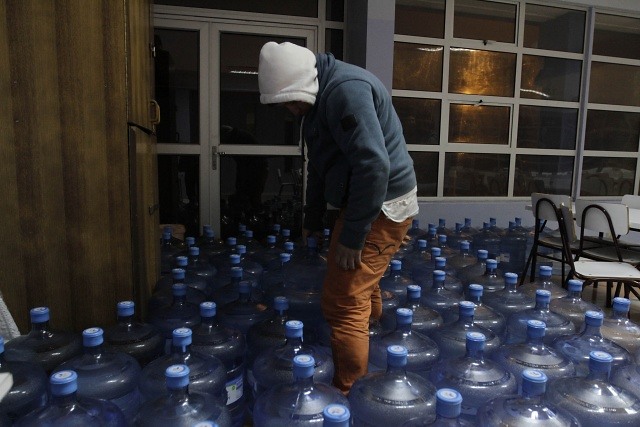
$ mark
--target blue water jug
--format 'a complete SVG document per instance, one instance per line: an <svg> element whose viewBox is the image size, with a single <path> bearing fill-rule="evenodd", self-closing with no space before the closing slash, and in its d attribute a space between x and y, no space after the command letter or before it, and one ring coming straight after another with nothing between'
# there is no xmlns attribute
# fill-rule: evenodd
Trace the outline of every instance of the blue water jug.
<svg viewBox="0 0 640 427"><path fill-rule="evenodd" d="M546 327L546 332L544 338L545 343L550 344L556 338L560 336L573 334L576 332L574 324L566 317L561 314L550 311L549 306L551 298L551 292L544 289L538 289L536 292L536 304L534 308L524 310L517 313L511 314L507 320L507 343L521 343L526 341L527 337L527 324L528 320L539 320L545 323Z"/></svg>
<svg viewBox="0 0 640 427"><path fill-rule="evenodd" d="M461 282L465 285L472 283L476 283L476 278L483 275L486 270L486 261L488 258L488 253L485 249L480 249L476 251L476 258L475 263L469 265L457 271L457 276Z"/></svg>
<svg viewBox="0 0 640 427"><path fill-rule="evenodd" d="M516 223L513 221L509 221L509 227L500 240L500 256L499 254L500 268L506 272L513 272L522 275L525 266L527 255L527 233L520 229L516 228Z"/></svg>
<svg viewBox="0 0 640 427"><path fill-rule="evenodd" d="M165 339L165 351L168 351L173 337L173 331L177 328L191 328L200 323L199 306L191 302L187 301L187 286L183 283L174 283L172 286L173 299L171 305L158 308L150 314L150 323L159 329Z"/></svg>
<svg viewBox="0 0 640 427"><path fill-rule="evenodd" d="M472 239L479 231L478 229L472 226L472 219L468 217L464 219L464 224L462 228L462 231L468 234L471 238Z"/></svg>
<svg viewBox="0 0 640 427"><path fill-rule="evenodd" d="M117 323L110 327L105 328L104 333L104 338L105 346L112 350L125 353L135 358L142 367L163 354L165 349L165 339L158 328L148 323L142 323L135 320L135 303L132 301L121 301L117 303Z"/></svg>
<svg viewBox="0 0 640 427"><path fill-rule="evenodd" d="M535 281L525 283L519 287L519 290L530 296L535 298L535 294L538 289L548 290L551 294L551 300L564 297L568 294L568 291L566 290L552 278L552 267L548 265L540 265L538 268L538 274Z"/></svg>
<svg viewBox="0 0 640 427"><path fill-rule="evenodd" d="M485 293L483 297L484 303L507 318L508 319L511 314L535 307L535 300L517 289L518 278L517 274L508 272L504 274L504 288L495 292Z"/></svg>
<svg viewBox="0 0 640 427"><path fill-rule="evenodd" d="M610 354L600 351L592 351L589 356L589 374L585 377L562 378L552 381L547 389L546 400L568 411L577 418L582 427L623 426L633 427L640 425L640 400L628 391L611 384L609 377L611 370L613 359Z"/></svg>
<svg viewBox="0 0 640 427"><path fill-rule="evenodd" d="M441 316L444 315L447 310L457 305L460 300L460 295L459 293L445 288L446 273L441 270L433 270L433 285L424 292L422 292L421 303L423 306L428 307L438 312Z"/></svg>
<svg viewBox="0 0 640 427"><path fill-rule="evenodd" d="M469 427L477 425L460 417L462 401L462 395L456 390L448 388L441 388L436 393L436 420L431 423L420 417L412 419L402 424L402 427L416 427L420 426L443 427Z"/></svg>
<svg viewBox="0 0 640 427"><path fill-rule="evenodd" d="M173 303L173 285L177 283L183 283L187 285L186 294L186 300L190 303L196 305L208 298L206 292L210 292L205 281L191 273L187 276L185 268L188 262L186 257L180 256L175 259L177 267L171 270L170 276L164 276L157 282L153 293L148 302L149 313L153 313L161 308L169 306Z"/></svg>
<svg viewBox="0 0 640 427"><path fill-rule="evenodd" d="M12 339L5 343L5 360L10 361L29 361L41 365L47 373L51 372L60 364L82 353L82 340L79 334L55 330L50 327L50 311L48 307L37 307L30 310L31 329L29 333Z"/></svg>
<svg viewBox="0 0 640 427"><path fill-rule="evenodd" d="M283 253L283 249L277 246L276 237L275 235L268 235L266 238L266 247L263 248L250 255L250 259L260 264L263 268L263 275L270 271L279 268L281 264L280 258L280 254Z"/></svg>
<svg viewBox="0 0 640 427"><path fill-rule="evenodd" d="M217 238L214 230L211 225L205 224L203 227L203 233L196 242L196 244L200 249L201 255L205 257L212 264L214 259L223 253L226 249L223 241Z"/></svg>
<svg viewBox="0 0 640 427"><path fill-rule="evenodd" d="M234 300L223 305L218 311L218 318L221 324L226 327L239 330L245 335L249 328L253 325L267 319L270 313L266 304L262 302L262 299L255 296L257 292L252 288L251 282L242 280L238 284L238 297Z"/></svg>
<svg viewBox="0 0 640 427"><path fill-rule="evenodd" d="M421 304L421 287L417 285L413 284L406 287L406 301L403 305L404 308L411 309L413 313L411 329L416 332L425 334L434 329L441 327L443 323L443 318L438 312ZM396 329L396 315L387 315L383 314L381 321L383 327L390 331Z"/></svg>
<svg viewBox="0 0 640 427"><path fill-rule="evenodd" d="M492 232L490 223L485 222L482 229L473 237L473 246L476 250L481 249L486 250L488 254L488 259L496 259L500 254L500 247L501 237L493 231Z"/></svg>
<svg viewBox="0 0 640 427"><path fill-rule="evenodd" d="M188 328L178 328L173 331L171 353L160 357L143 368L139 387L145 399L150 400L165 394L165 371L169 366L179 364L188 365L190 372L190 391L210 394L222 404L225 405L227 401L226 382L226 369L222 362L216 357L191 350L192 340L192 331Z"/></svg>
<svg viewBox="0 0 640 427"><path fill-rule="evenodd" d="M79 397L76 392L78 387L77 380L77 374L73 371L60 371L51 375L49 382L51 396L47 405L31 412L18 420L14 425L23 427L68 426L85 426L98 425L108 427L124 427L128 424L122 411L114 404L105 400Z"/></svg>
<svg viewBox="0 0 640 427"><path fill-rule="evenodd" d="M412 278L403 271L402 266L402 261L394 259L390 261L390 271L388 276L380 278L379 285L381 290L385 290L394 293L400 300L402 304L406 298L407 286L415 284Z"/></svg>
<svg viewBox="0 0 640 427"><path fill-rule="evenodd" d="M465 268L476 263L477 261L476 257L471 254L470 247L470 240L461 240L458 244L459 251L457 255L451 257L448 261L449 266L455 271L456 275L459 275L460 271Z"/></svg>
<svg viewBox="0 0 640 427"><path fill-rule="evenodd" d="M611 315L604 317L601 329L602 336L614 342L624 348L632 354L635 354L640 348L640 325L634 322L629 319L630 301L628 298L617 297L613 299Z"/></svg>
<svg viewBox="0 0 640 427"><path fill-rule="evenodd" d="M435 266L437 257L440 257L441 249L437 247L431 247L427 249L422 249L418 252L406 257L409 263L409 267L410 275L415 282L422 287L430 285L432 282L433 271L437 269Z"/></svg>
<svg viewBox="0 0 640 427"><path fill-rule="evenodd" d="M196 289L206 295L210 295L214 285L214 281L217 271L211 264L200 261L200 257L193 255L187 256L180 256L176 257L176 268L184 270L183 275L176 277L172 269L173 282L182 282L191 288ZM166 287L169 283L168 278L163 278L157 283L156 290L159 290L162 285ZM194 246L188 250L193 253L197 252L200 249Z"/></svg>
<svg viewBox="0 0 640 427"><path fill-rule="evenodd" d="M9 362L5 360L4 350L5 340L0 336L0 373L6 373L11 374L13 383L9 391L0 401L0 414L6 415L9 421L14 421L18 418L37 408L44 406L47 401L47 377L46 373L42 367L35 363L27 362Z"/></svg>
<svg viewBox="0 0 640 427"><path fill-rule="evenodd" d="M229 427L233 425L227 408L207 393L194 392L190 385L192 375L188 366L183 364L171 365L165 369L165 392L143 404L135 419L134 425L142 427L153 427L157 426L168 427L185 427L200 426L207 421L216 424L208 424L223 427Z"/></svg>
<svg viewBox="0 0 640 427"><path fill-rule="evenodd" d="M467 287L466 294L466 300L475 304L474 317L474 324L484 327L490 330L495 334L503 339L506 331L506 319L499 313L495 311L483 303L482 299L483 291L483 286L478 284L471 284ZM446 311L443 317L445 323L455 322L459 317L459 310L458 306L453 306Z"/></svg>
<svg viewBox="0 0 640 427"><path fill-rule="evenodd" d="M270 295L272 287L283 283L285 279L284 273L285 271L285 265L289 262L291 258L291 254L287 252L281 252L278 257L279 265L276 267L272 268L264 273L262 282L261 289L266 295Z"/></svg>
<svg viewBox="0 0 640 427"><path fill-rule="evenodd" d="M478 422L481 427L490 427L498 425L506 427L525 427L529 426L580 427L578 420L567 411L559 408L552 403L544 401L544 395L548 379L542 371L528 369L522 372L522 386L520 395L503 396L495 398L483 405L478 411Z"/></svg>
<svg viewBox="0 0 640 427"><path fill-rule="evenodd" d="M172 238L172 234L170 230L165 229L163 232L160 247L160 264L161 274L167 274L170 272L174 265L175 260L174 259L183 249L183 245L177 245Z"/></svg>
<svg viewBox="0 0 640 427"><path fill-rule="evenodd" d="M386 350L386 370L370 372L355 381L351 388L348 396L354 425L361 425L387 427L401 425L405 422L418 417L428 422L435 420L436 389L432 383L420 376L406 369L408 352L405 347L398 345L391 345Z"/></svg>
<svg viewBox="0 0 640 427"><path fill-rule="evenodd" d="M482 285L485 294L492 293L504 289L505 285L504 277L502 275L502 271L498 269L498 262L494 259L487 259L485 262L485 271L481 276L469 277L469 283L474 283Z"/></svg>
<svg viewBox="0 0 640 427"><path fill-rule="evenodd" d="M239 243L236 247L237 255L241 256L240 257L240 265L245 273L248 279L256 280L254 286L260 286L261 284L264 272L264 268L259 263L252 260L247 252L246 246Z"/></svg>
<svg viewBox="0 0 640 427"><path fill-rule="evenodd" d="M244 269L238 265L236 265L230 269L230 277L228 283L225 285L215 289L212 294L212 299L220 307L222 307L237 300L240 296L240 283L245 281L249 286L250 296L252 300L259 301L263 299L264 295L260 288L256 287L256 282L252 279L245 279Z"/></svg>
<svg viewBox="0 0 640 427"><path fill-rule="evenodd" d="M585 315L586 311L602 311L602 309L598 306L582 299L583 282L580 280L572 279L568 281L568 292L566 296L561 298L552 299L549 306L550 310L563 315L568 318L574 323L576 331L581 331L584 323Z"/></svg>
<svg viewBox="0 0 640 427"><path fill-rule="evenodd" d="M543 372L549 380L575 376L576 372L575 364L568 358L544 343L544 338L546 326L544 322L537 320L529 320L527 323L527 340L523 343L509 344L505 344L498 348L490 357L504 368L513 374L517 379L521 379L523 371L530 368Z"/></svg>
<svg viewBox="0 0 640 427"><path fill-rule="evenodd" d="M413 219L412 224L406 234L410 238L412 243L416 244L419 240L424 238L428 234L427 230L420 228L420 221L417 219Z"/></svg>
<svg viewBox="0 0 640 427"><path fill-rule="evenodd" d="M112 402L120 408L128 421L132 421L142 402L142 397L138 388L141 372L140 365L133 357L121 352L113 352L103 347L103 329L96 327L83 330L83 338L84 354L73 358L59 366L55 371L74 371L77 375L77 397L85 398L103 399Z"/></svg>
<svg viewBox="0 0 640 427"><path fill-rule="evenodd" d="M293 380L283 383L272 384L265 392L258 396L253 411L253 426L258 427L269 427L293 425L300 426L321 426L323 422L323 412L326 405L338 403L346 406L349 404L346 398L338 389L326 383L319 382L314 379L314 373L316 362L313 356L306 354L298 354L291 359Z"/></svg>

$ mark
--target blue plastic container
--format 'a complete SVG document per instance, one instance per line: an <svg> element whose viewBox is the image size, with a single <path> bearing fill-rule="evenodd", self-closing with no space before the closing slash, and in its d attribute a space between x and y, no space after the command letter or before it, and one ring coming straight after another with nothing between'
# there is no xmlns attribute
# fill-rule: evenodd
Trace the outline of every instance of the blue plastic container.
<svg viewBox="0 0 640 427"><path fill-rule="evenodd" d="M466 300L475 304L474 317L474 324L487 328L504 340L506 329L506 320L503 316L484 304L482 300L483 290L482 285L476 284L471 284L467 287L466 294ZM443 318L445 323L450 323L459 319L459 307L455 306L447 310Z"/></svg>
<svg viewBox="0 0 640 427"><path fill-rule="evenodd" d="M583 288L583 284L582 280L572 279L568 281L568 292L567 296L560 298L552 299L549 306L551 311L561 314L570 319L575 326L575 331L581 331L584 323L585 315L586 311L603 311L600 307L586 301L581 298Z"/></svg>
<svg viewBox="0 0 640 427"><path fill-rule="evenodd" d="M538 268L538 273L536 279L532 282L526 282L518 289L531 297L535 298L535 294L538 289L546 290L551 293L551 300L566 297L569 292L560 285L560 284L553 280L552 275L552 267L548 265L540 265Z"/></svg>
<svg viewBox="0 0 640 427"><path fill-rule="evenodd" d="M629 319L630 301L628 298L616 297L613 300L612 314L604 317L601 329L602 336L614 342L624 348L632 354L635 354L640 348L640 325L634 322Z"/></svg>
<svg viewBox="0 0 640 427"><path fill-rule="evenodd" d="M235 300L221 306L219 310L218 318L221 324L226 327L239 330L245 335L251 326L267 319L270 315L267 305L260 298L253 296L256 295L250 282L242 280L238 284L238 296Z"/></svg>
<svg viewBox="0 0 640 427"><path fill-rule="evenodd" d="M351 415L348 406L342 404L334 403L332 404L328 404L323 410L323 427L349 427L350 423Z"/></svg>
<svg viewBox="0 0 640 427"><path fill-rule="evenodd" d="M500 249L501 237L492 230L490 223L485 222L482 229L473 237L473 246L476 250L481 249L486 250L488 254L488 259L497 259L500 253Z"/></svg>
<svg viewBox="0 0 640 427"><path fill-rule="evenodd" d="M161 278L157 283L153 293L149 300L148 305L149 311L152 315L158 310L170 306L173 302L173 285L180 283L187 285L186 292L186 302L197 305L208 297L205 292L207 285L205 281L191 273L187 276L185 268L188 261L186 257L180 256L176 260L177 267L171 270L171 275ZM186 282L190 280L191 286Z"/></svg>
<svg viewBox="0 0 640 427"><path fill-rule="evenodd" d="M436 393L436 420L432 423L421 417L414 418L401 425L404 427L416 427L421 426L444 427L469 427L477 425L460 417L462 401L462 395L454 389L446 388L441 388Z"/></svg>
<svg viewBox="0 0 640 427"><path fill-rule="evenodd" d="M476 259L475 263L469 265L463 268L459 269L456 273L458 278L465 286L471 283L476 283L476 278L481 276L485 273L486 269L486 262L488 258L488 253L485 249L481 249L476 251Z"/></svg>
<svg viewBox="0 0 640 427"><path fill-rule="evenodd" d="M381 290L385 290L393 293L400 299L401 303L406 300L407 286L416 284L415 283L412 278L403 271L402 266L402 261L394 259L390 261L390 271L388 275L380 279L379 284Z"/></svg>
<svg viewBox="0 0 640 427"><path fill-rule="evenodd" d="M500 268L506 272L512 272L522 276L526 262L527 252L528 234L521 228L516 227L516 223L510 220L509 227L500 240Z"/></svg>
<svg viewBox="0 0 640 427"><path fill-rule="evenodd" d="M484 303L508 319L511 314L535 307L535 300L531 298L517 289L518 275L514 273L504 273L504 288L495 292L485 293L483 297Z"/></svg>
<svg viewBox="0 0 640 427"><path fill-rule="evenodd" d="M449 258L448 263L450 267L454 269L457 275L465 268L476 263L477 261L476 257L472 255L470 249L471 245L469 240L464 239L459 242L458 246L459 252L458 254Z"/></svg>
<svg viewBox="0 0 640 427"><path fill-rule="evenodd" d="M438 312L428 307L423 306L421 302L421 287L417 285L413 284L406 287L406 301L403 305L404 308L411 309L413 313L411 329L416 332L425 334L434 329L441 327L443 323L443 318ZM381 321L383 328L389 331L396 329L396 316L386 314L383 309L383 315Z"/></svg>
<svg viewBox="0 0 640 427"><path fill-rule="evenodd" d="M494 259L487 259L485 262L485 270L482 275L468 277L469 283L474 283L482 285L485 295L491 293L504 289L505 285L505 280L502 275L502 271L498 269L498 262Z"/></svg>
<svg viewBox="0 0 640 427"><path fill-rule="evenodd" d="M165 352L171 347L171 341L173 337L173 331L177 328L192 328L196 326L200 323L199 309L198 305L187 301L187 286L182 283L174 283L172 287L173 300L171 305L159 308L150 314L150 321L161 333L165 339Z"/></svg>
<svg viewBox="0 0 640 427"><path fill-rule="evenodd" d="M433 270L433 285L425 291L422 292L421 303L423 306L428 307L436 311L442 315L444 315L447 310L457 305L460 300L460 294L457 292L449 290L445 288L445 279L446 273L441 270Z"/></svg>

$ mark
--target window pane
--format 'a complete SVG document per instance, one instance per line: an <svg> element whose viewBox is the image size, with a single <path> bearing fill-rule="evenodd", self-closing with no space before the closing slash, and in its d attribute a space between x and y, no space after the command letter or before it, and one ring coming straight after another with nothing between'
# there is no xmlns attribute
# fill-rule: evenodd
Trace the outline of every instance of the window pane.
<svg viewBox="0 0 640 427"><path fill-rule="evenodd" d="M539 56L527 55L523 55L521 95L524 98L569 101L579 102L581 70L582 62L578 60L571 60Z"/></svg>
<svg viewBox="0 0 640 427"><path fill-rule="evenodd" d="M498 3L480 0L455 0L454 23L454 37L459 38L496 41L500 42L515 43L516 14L517 8L515 4L502 3Z"/></svg>
<svg viewBox="0 0 640 427"><path fill-rule="evenodd" d="M344 22L344 0L326 0L326 19L330 21L340 22Z"/></svg>
<svg viewBox="0 0 640 427"><path fill-rule="evenodd" d="M336 59L343 60L343 31L338 29L325 29L325 51L333 54Z"/></svg>
<svg viewBox="0 0 640 427"><path fill-rule="evenodd" d="M183 224L186 229L185 236L198 236L201 232L199 228L199 156L195 155L158 155L158 188L160 224Z"/></svg>
<svg viewBox="0 0 640 427"><path fill-rule="evenodd" d="M621 196L625 194L632 194L634 186L636 165L636 158L614 158L592 157L585 157L583 161L583 167L581 183L581 196Z"/></svg>
<svg viewBox="0 0 640 427"><path fill-rule="evenodd" d="M561 8L527 4L526 9L525 21L524 42L524 47L580 53L583 52L586 12Z"/></svg>
<svg viewBox="0 0 640 427"><path fill-rule="evenodd" d="M445 0L396 0L395 13L395 34L409 35L427 37L440 38L444 38Z"/></svg>
<svg viewBox="0 0 640 427"><path fill-rule="evenodd" d="M637 152L640 135L640 113L597 110L589 110L587 114L587 118L585 142L585 149L589 150L612 151L620 151Z"/></svg>
<svg viewBox="0 0 640 427"><path fill-rule="evenodd" d="M443 49L441 46L437 46L403 43L395 42L394 49L393 88L400 89L430 91L441 91L442 87L442 73Z"/></svg>
<svg viewBox="0 0 640 427"><path fill-rule="evenodd" d="M403 133L408 144L438 145L440 137L440 123L441 101L432 99L394 97L393 102L394 106L403 126Z"/></svg>
<svg viewBox="0 0 640 427"><path fill-rule="evenodd" d="M514 189L514 196L529 196L534 192L542 192L556 194L571 194L572 179L574 163L574 157L566 156L559 157L555 156L521 155L516 156L516 163Z"/></svg>
<svg viewBox="0 0 640 427"><path fill-rule="evenodd" d="M517 146L521 148L562 149L574 149L576 140L577 131L578 109L531 106L521 105L519 113L518 130L518 139Z"/></svg>
<svg viewBox="0 0 640 427"><path fill-rule="evenodd" d="M637 18L625 17L596 13L593 46L593 54L634 59L640 59L640 19Z"/></svg>
<svg viewBox="0 0 640 427"><path fill-rule="evenodd" d="M162 114L162 119L157 128L157 139L159 143L172 143L199 144L199 31L177 30L156 28L154 35L156 48L155 67L155 87L156 99L159 104Z"/></svg>
<svg viewBox="0 0 640 427"><path fill-rule="evenodd" d="M447 153L445 159L445 171L444 196L507 196L508 184L509 156L508 154Z"/></svg>
<svg viewBox="0 0 640 427"><path fill-rule="evenodd" d="M225 155L220 157L220 179L222 227L221 233L224 238L237 235L238 223L246 224L248 229L252 230L258 239L265 239L272 223L280 223L282 228L289 228L294 236L301 230L302 207L302 158L297 156Z"/></svg>
<svg viewBox="0 0 640 427"><path fill-rule="evenodd" d="M411 151L410 154L413 160L417 181L417 193L418 197L433 197L437 196L438 161L439 154L432 152L421 152Z"/></svg>
<svg viewBox="0 0 640 427"><path fill-rule="evenodd" d="M640 106L640 67L625 65L613 64L598 62L593 62L591 70L589 102L618 105L636 106Z"/></svg>
<svg viewBox="0 0 640 427"><path fill-rule="evenodd" d="M514 87L516 56L515 54L451 47L450 59L449 92L455 93L485 95L506 96L514 96Z"/></svg>
<svg viewBox="0 0 640 427"><path fill-rule="evenodd" d="M511 107L503 106L497 106L466 104L450 104L449 131L449 143L493 144L509 145L510 115Z"/></svg>
<svg viewBox="0 0 640 427"><path fill-rule="evenodd" d="M303 1L297 0L281 0L275 1L253 0L235 0L231 1L227 0L153 0L153 4L159 4L210 9L215 9L275 14L296 16L309 17L318 17L318 0L307 0Z"/></svg>

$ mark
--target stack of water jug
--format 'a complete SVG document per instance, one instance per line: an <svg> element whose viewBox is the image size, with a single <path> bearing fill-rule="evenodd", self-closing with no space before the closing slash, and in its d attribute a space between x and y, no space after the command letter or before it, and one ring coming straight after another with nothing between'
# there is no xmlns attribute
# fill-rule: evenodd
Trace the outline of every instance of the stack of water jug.
<svg viewBox="0 0 640 427"><path fill-rule="evenodd" d="M326 264L327 234L323 243L309 237L305 245L290 240L288 230L278 228L261 243L255 240L251 231L241 226L237 236L221 241L207 225L200 237L176 241L166 229L162 240L162 276L148 304L148 318L142 323L131 300L116 304L113 325L94 325L77 334L54 329L50 307L37 307L30 310L31 332L6 342L0 339L0 371L12 374L13 386L0 402L0 426L78 425L135 426L409 426L640 426L640 326L629 319L630 300L616 297L608 313L581 298L582 282L571 279L563 289L549 265L540 265L534 281L518 286L532 232L515 220L503 231L491 220L475 230L468 219L449 230L442 221L423 230L415 220L405 243L380 281L383 304L382 318L370 320L369 373L357 379L347 396L331 385L334 371L330 345L331 330L319 309Z"/></svg>

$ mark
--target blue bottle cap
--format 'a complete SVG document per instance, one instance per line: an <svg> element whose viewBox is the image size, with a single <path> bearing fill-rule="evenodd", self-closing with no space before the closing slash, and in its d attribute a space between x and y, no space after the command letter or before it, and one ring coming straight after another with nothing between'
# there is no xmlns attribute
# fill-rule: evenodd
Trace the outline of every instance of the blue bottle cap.
<svg viewBox="0 0 640 427"><path fill-rule="evenodd" d="M613 360L613 357L609 353L602 351L591 351L589 354L589 370L593 372L606 372L610 371Z"/></svg>
<svg viewBox="0 0 640 427"><path fill-rule="evenodd" d="M231 265L236 265L240 264L240 262L241 258L239 254L230 254L229 256L229 260Z"/></svg>
<svg viewBox="0 0 640 427"><path fill-rule="evenodd" d="M228 246L232 246L232 247L236 246L237 242L237 238L235 237L228 237L226 240L227 247Z"/></svg>
<svg viewBox="0 0 640 427"><path fill-rule="evenodd" d="M407 298L410 299L417 299L421 297L421 287L418 285L413 284L407 286Z"/></svg>
<svg viewBox="0 0 640 427"><path fill-rule="evenodd" d="M402 264L400 260L395 260L395 259L390 261L390 267L392 271L400 271L402 267Z"/></svg>
<svg viewBox="0 0 640 427"><path fill-rule="evenodd" d="M478 251L477 249L477 259L480 260L487 260L488 258L488 251L483 249L479 249Z"/></svg>
<svg viewBox="0 0 640 427"><path fill-rule="evenodd" d="M172 345L175 347L182 347L186 346L191 345L192 341L192 330L189 328L177 328L172 331Z"/></svg>
<svg viewBox="0 0 640 427"><path fill-rule="evenodd" d="M280 262L283 263L289 262L291 258L291 254L287 252L283 252L279 254Z"/></svg>
<svg viewBox="0 0 640 427"><path fill-rule="evenodd" d="M497 268L497 260L495 259L487 259L486 262L486 268L490 270L493 270Z"/></svg>
<svg viewBox="0 0 640 427"><path fill-rule="evenodd" d="M0 354L4 353L4 346L5 342L3 337L1 335L0 338Z"/></svg>
<svg viewBox="0 0 640 427"><path fill-rule="evenodd" d="M466 348L469 350L482 350L484 347L486 339L485 335L479 332L466 332Z"/></svg>
<svg viewBox="0 0 640 427"><path fill-rule="evenodd" d="M620 297L615 297L613 300L613 310L619 312L628 312L630 308L630 300L626 298Z"/></svg>
<svg viewBox="0 0 640 427"><path fill-rule="evenodd" d="M583 281L576 279L570 279L568 282L568 290L572 292L582 291L583 287Z"/></svg>
<svg viewBox="0 0 640 427"><path fill-rule="evenodd" d="M412 309L408 308L397 308L396 311L396 323L399 325L405 325L410 324L412 323L413 313Z"/></svg>
<svg viewBox="0 0 640 427"><path fill-rule="evenodd" d="M200 313L201 317L206 318L208 318L215 317L217 313L217 306L215 302L209 301L205 301L201 303L200 304Z"/></svg>
<svg viewBox="0 0 640 427"><path fill-rule="evenodd" d="M128 317L134 315L135 311L135 303L132 301L121 301L117 303L117 316L122 317Z"/></svg>
<svg viewBox="0 0 640 427"><path fill-rule="evenodd" d="M539 276L544 277L551 277L552 273L552 268L551 266L541 265L539 268Z"/></svg>
<svg viewBox="0 0 640 427"><path fill-rule="evenodd" d="M71 370L64 370L53 373L50 377L50 386L51 394L55 396L65 396L77 392L77 375L75 371Z"/></svg>
<svg viewBox="0 0 640 427"><path fill-rule="evenodd" d="M313 376L315 368L315 362L314 358L310 355L304 354L298 354L293 359L293 373L295 378L308 378Z"/></svg>
<svg viewBox="0 0 640 427"><path fill-rule="evenodd" d="M546 324L542 321L531 319L527 321L527 336L533 338L539 338L545 335L546 328Z"/></svg>
<svg viewBox="0 0 640 427"><path fill-rule="evenodd" d="M191 236L189 236L185 238L185 244L189 247L195 244L195 237Z"/></svg>
<svg viewBox="0 0 640 427"><path fill-rule="evenodd" d="M172 232L164 230L162 235L163 239L164 240L166 241L171 239L171 233Z"/></svg>
<svg viewBox="0 0 640 427"><path fill-rule="evenodd" d="M183 283L176 283L172 284L172 295L178 297L185 296L187 292L187 285Z"/></svg>
<svg viewBox="0 0 640 427"><path fill-rule="evenodd" d="M220 426L216 423L212 421L202 421L197 423L192 427L218 427Z"/></svg>
<svg viewBox="0 0 640 427"><path fill-rule="evenodd" d="M470 301L461 301L458 306L459 314L459 316L464 317L474 316L475 309L476 307L475 303L474 303Z"/></svg>
<svg viewBox="0 0 640 427"><path fill-rule="evenodd" d="M508 272L504 274L505 283L508 284L516 284L518 280L518 276L516 273Z"/></svg>
<svg viewBox="0 0 640 427"><path fill-rule="evenodd" d="M407 363L408 351L406 347L399 345L391 345L387 347L387 365L394 367L404 367Z"/></svg>
<svg viewBox="0 0 640 427"><path fill-rule="evenodd" d="M425 249L427 246L427 241L424 239L418 239L417 244L418 242L418 248L421 249Z"/></svg>
<svg viewBox="0 0 640 427"><path fill-rule="evenodd" d="M435 258L440 256L441 254L441 248L435 246L431 248L431 254L432 258Z"/></svg>
<svg viewBox="0 0 640 427"><path fill-rule="evenodd" d="M183 364L176 364L168 367L165 371L165 375L166 385L168 389L178 389L186 387L189 385L189 378L190 370L188 366Z"/></svg>
<svg viewBox="0 0 640 427"><path fill-rule="evenodd" d="M551 292L547 290L543 289L540 289L536 290L536 302L542 303L544 304L548 303L551 299Z"/></svg>
<svg viewBox="0 0 640 427"><path fill-rule="evenodd" d="M281 230L281 234L286 237L289 237L290 235L290 229L286 228L285 228Z"/></svg>
<svg viewBox="0 0 640 427"><path fill-rule="evenodd" d="M462 240L461 242L460 240L460 249L464 251L466 251L470 249L470 242L466 240Z"/></svg>
<svg viewBox="0 0 640 427"><path fill-rule="evenodd" d="M303 338L303 322L298 320L290 320L285 323L285 336L288 338Z"/></svg>
<svg viewBox="0 0 640 427"><path fill-rule="evenodd" d="M237 250L238 254L242 254L241 255L246 253L246 246L244 245L236 245L236 252Z"/></svg>
<svg viewBox="0 0 640 427"><path fill-rule="evenodd" d="M173 280L181 281L185 279L186 274L186 270L182 268L175 268L173 269L172 270L172 276ZM187 258L185 257L179 257L177 258L182 258L186 263Z"/></svg>
<svg viewBox="0 0 640 427"><path fill-rule="evenodd" d="M213 239L211 238L215 238L215 233L213 229L211 228L204 230L204 235L208 238Z"/></svg>
<svg viewBox="0 0 640 427"><path fill-rule="evenodd" d="M522 373L522 389L523 393L532 396L538 396L544 394L546 389L547 377L542 371L531 369L525 369Z"/></svg>
<svg viewBox="0 0 640 427"><path fill-rule="evenodd" d="M240 294L245 295L250 294L252 287L252 282L247 280L241 280L238 284L238 289Z"/></svg>
<svg viewBox="0 0 640 427"><path fill-rule="evenodd" d="M317 248L317 241L315 237L307 237L307 247L310 248Z"/></svg>
<svg viewBox="0 0 640 427"><path fill-rule="evenodd" d="M42 323L46 322L50 320L50 311L48 307L35 307L30 310L30 315L31 323Z"/></svg>
<svg viewBox="0 0 640 427"><path fill-rule="evenodd" d="M436 257L435 260L435 267L438 269L443 269L446 265L446 258L442 257Z"/></svg>
<svg viewBox="0 0 640 427"><path fill-rule="evenodd" d="M104 342L103 335L103 330L98 327L91 327L93 328L88 328L84 330L82 334L83 338L83 347L95 347L100 345Z"/></svg>
<svg viewBox="0 0 640 427"><path fill-rule="evenodd" d="M272 230L278 232L281 230L281 225L279 223L275 223L274 225L273 223Z"/></svg>
<svg viewBox="0 0 640 427"><path fill-rule="evenodd" d="M433 280L441 282L445 280L445 277L446 273L442 270L434 270L433 273Z"/></svg>
<svg viewBox="0 0 640 427"><path fill-rule="evenodd" d="M200 252L199 247L195 246L190 246L189 249L189 255L192 256L199 256Z"/></svg>
<svg viewBox="0 0 640 427"><path fill-rule="evenodd" d="M467 289L468 289L469 295L473 297L478 297L482 296L483 292L483 286L479 284L470 284Z"/></svg>
<svg viewBox="0 0 640 427"><path fill-rule="evenodd" d="M242 267L235 266L237 267L231 267L230 271L231 273L231 277L234 278L242 278L243 276L243 271Z"/></svg>
<svg viewBox="0 0 640 427"><path fill-rule="evenodd" d="M284 249L287 251L293 251L294 249L294 243L290 241L288 241L284 243Z"/></svg>
<svg viewBox="0 0 640 427"><path fill-rule="evenodd" d="M323 425L325 427L338 427L342 425L350 420L350 412L348 408L344 405L333 403L335 404L330 404L324 407L323 412L323 416L324 420Z"/></svg>
<svg viewBox="0 0 640 427"><path fill-rule="evenodd" d="M455 418L460 415L461 411L462 395L457 391L450 388L442 388L436 391L436 412L439 416L447 418Z"/></svg>
<svg viewBox="0 0 640 427"><path fill-rule="evenodd" d="M590 326L601 326L603 323L603 319L604 317L602 312L600 312L592 310L589 310L585 312L585 323Z"/></svg>
<svg viewBox="0 0 640 427"><path fill-rule="evenodd" d="M438 235L438 240L439 244L443 244L442 245L446 244L447 240L447 236L445 234L442 234Z"/></svg>
<svg viewBox="0 0 640 427"><path fill-rule="evenodd" d="M412 228L419 228L419 220L417 219L412 219Z"/></svg>
<svg viewBox="0 0 640 427"><path fill-rule="evenodd" d="M268 235L266 239L267 243L270 244L275 244L276 240L276 236L274 235Z"/></svg>
<svg viewBox="0 0 640 427"><path fill-rule="evenodd" d="M245 233L245 237L249 238L253 238L253 231L251 230L246 230Z"/></svg>
<svg viewBox="0 0 640 427"><path fill-rule="evenodd" d="M439 218L439 227L445 227L446 225L446 219L444 218Z"/></svg>
<svg viewBox="0 0 640 427"><path fill-rule="evenodd" d="M238 231L242 233L244 233L246 230L246 225L241 223L238 226Z"/></svg>
<svg viewBox="0 0 640 427"><path fill-rule="evenodd" d="M289 302L287 297L283 296L276 296L278 297L274 297L274 309L277 311L288 310L289 308Z"/></svg>

